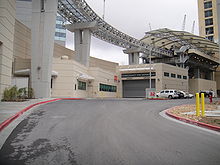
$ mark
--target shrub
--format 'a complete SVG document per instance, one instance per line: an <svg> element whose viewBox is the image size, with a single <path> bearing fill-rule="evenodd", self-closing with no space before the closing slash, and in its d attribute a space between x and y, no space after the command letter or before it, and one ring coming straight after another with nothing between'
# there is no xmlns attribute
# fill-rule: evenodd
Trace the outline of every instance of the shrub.
<svg viewBox="0 0 220 165"><path fill-rule="evenodd" d="M15 86L14 86L10 88L7 88L4 90L3 95L2 101L23 101L25 99L30 99L34 98L34 92L32 88L28 88L28 91L27 88L21 88L19 89Z"/></svg>

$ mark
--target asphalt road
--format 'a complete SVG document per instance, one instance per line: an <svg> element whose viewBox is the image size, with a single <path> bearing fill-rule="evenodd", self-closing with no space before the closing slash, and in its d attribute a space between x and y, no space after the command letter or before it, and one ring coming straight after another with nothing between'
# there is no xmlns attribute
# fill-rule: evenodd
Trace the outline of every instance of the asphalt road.
<svg viewBox="0 0 220 165"><path fill-rule="evenodd" d="M38 108L17 126L8 138L0 151L0 164L4 164L21 165L25 164L30 165L65 165L69 164L76 165L173 165L220 165L220 135L211 133L206 131L178 123L167 119L159 115L159 112L176 105L192 103L194 100L163 100L159 101L137 100L84 100L70 101L66 100L43 105Z"/></svg>

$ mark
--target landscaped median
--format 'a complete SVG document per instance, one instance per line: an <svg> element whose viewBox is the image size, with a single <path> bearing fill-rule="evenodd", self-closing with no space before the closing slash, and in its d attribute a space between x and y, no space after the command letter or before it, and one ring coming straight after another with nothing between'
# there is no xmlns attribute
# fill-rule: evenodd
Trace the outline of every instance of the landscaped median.
<svg viewBox="0 0 220 165"><path fill-rule="evenodd" d="M202 127L203 127L217 131L219 131L220 133L220 116L214 115L212 116L208 115L204 117L200 116L197 117L195 113L196 106L193 104L189 104L191 105L186 105L178 106L168 109L165 113L169 116L178 120L195 125ZM212 104L206 104L206 111L212 112L214 113L217 109L220 104L220 102L219 101Z"/></svg>

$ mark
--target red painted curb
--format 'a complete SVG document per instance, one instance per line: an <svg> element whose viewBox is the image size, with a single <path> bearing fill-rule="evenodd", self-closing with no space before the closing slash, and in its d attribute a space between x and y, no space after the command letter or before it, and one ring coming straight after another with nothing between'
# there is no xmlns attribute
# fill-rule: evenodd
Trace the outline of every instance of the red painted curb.
<svg viewBox="0 0 220 165"><path fill-rule="evenodd" d="M169 111L173 108L169 109L165 111L166 115L170 116L171 117L184 122L187 123L202 127L210 129L216 131L220 132L220 127L211 125L209 124L204 123L195 121L190 119L188 119L174 115L169 112Z"/></svg>
<svg viewBox="0 0 220 165"><path fill-rule="evenodd" d="M56 101L61 100L84 100L81 98L56 98L58 99L49 100L36 103L29 106L18 112L14 115L11 117L7 119L3 122L0 124L0 132L13 121L25 112L32 108L33 107L37 105L43 104Z"/></svg>
<svg viewBox="0 0 220 165"><path fill-rule="evenodd" d="M169 100L171 99L165 98L148 98L148 100Z"/></svg>

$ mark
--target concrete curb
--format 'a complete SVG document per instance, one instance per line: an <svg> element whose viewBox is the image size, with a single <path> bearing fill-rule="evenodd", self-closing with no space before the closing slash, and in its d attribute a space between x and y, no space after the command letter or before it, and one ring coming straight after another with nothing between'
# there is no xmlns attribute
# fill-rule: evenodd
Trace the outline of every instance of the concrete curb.
<svg viewBox="0 0 220 165"><path fill-rule="evenodd" d="M0 123L0 132L6 127L13 121L16 119L25 112L34 107L35 106L48 103L57 101L62 100L84 100L81 98L57 98L55 99L49 100L40 102L30 105L18 112L14 115L4 121L5 122Z"/></svg>
<svg viewBox="0 0 220 165"><path fill-rule="evenodd" d="M146 98L149 100L170 100L172 99L166 98Z"/></svg>
<svg viewBox="0 0 220 165"><path fill-rule="evenodd" d="M204 123L195 121L190 119L188 119L181 117L175 115L170 112L172 109L172 108L165 110L165 114L171 117L180 121L182 121L186 123L187 123L201 127L209 129L220 132L220 127L211 125L209 124Z"/></svg>

